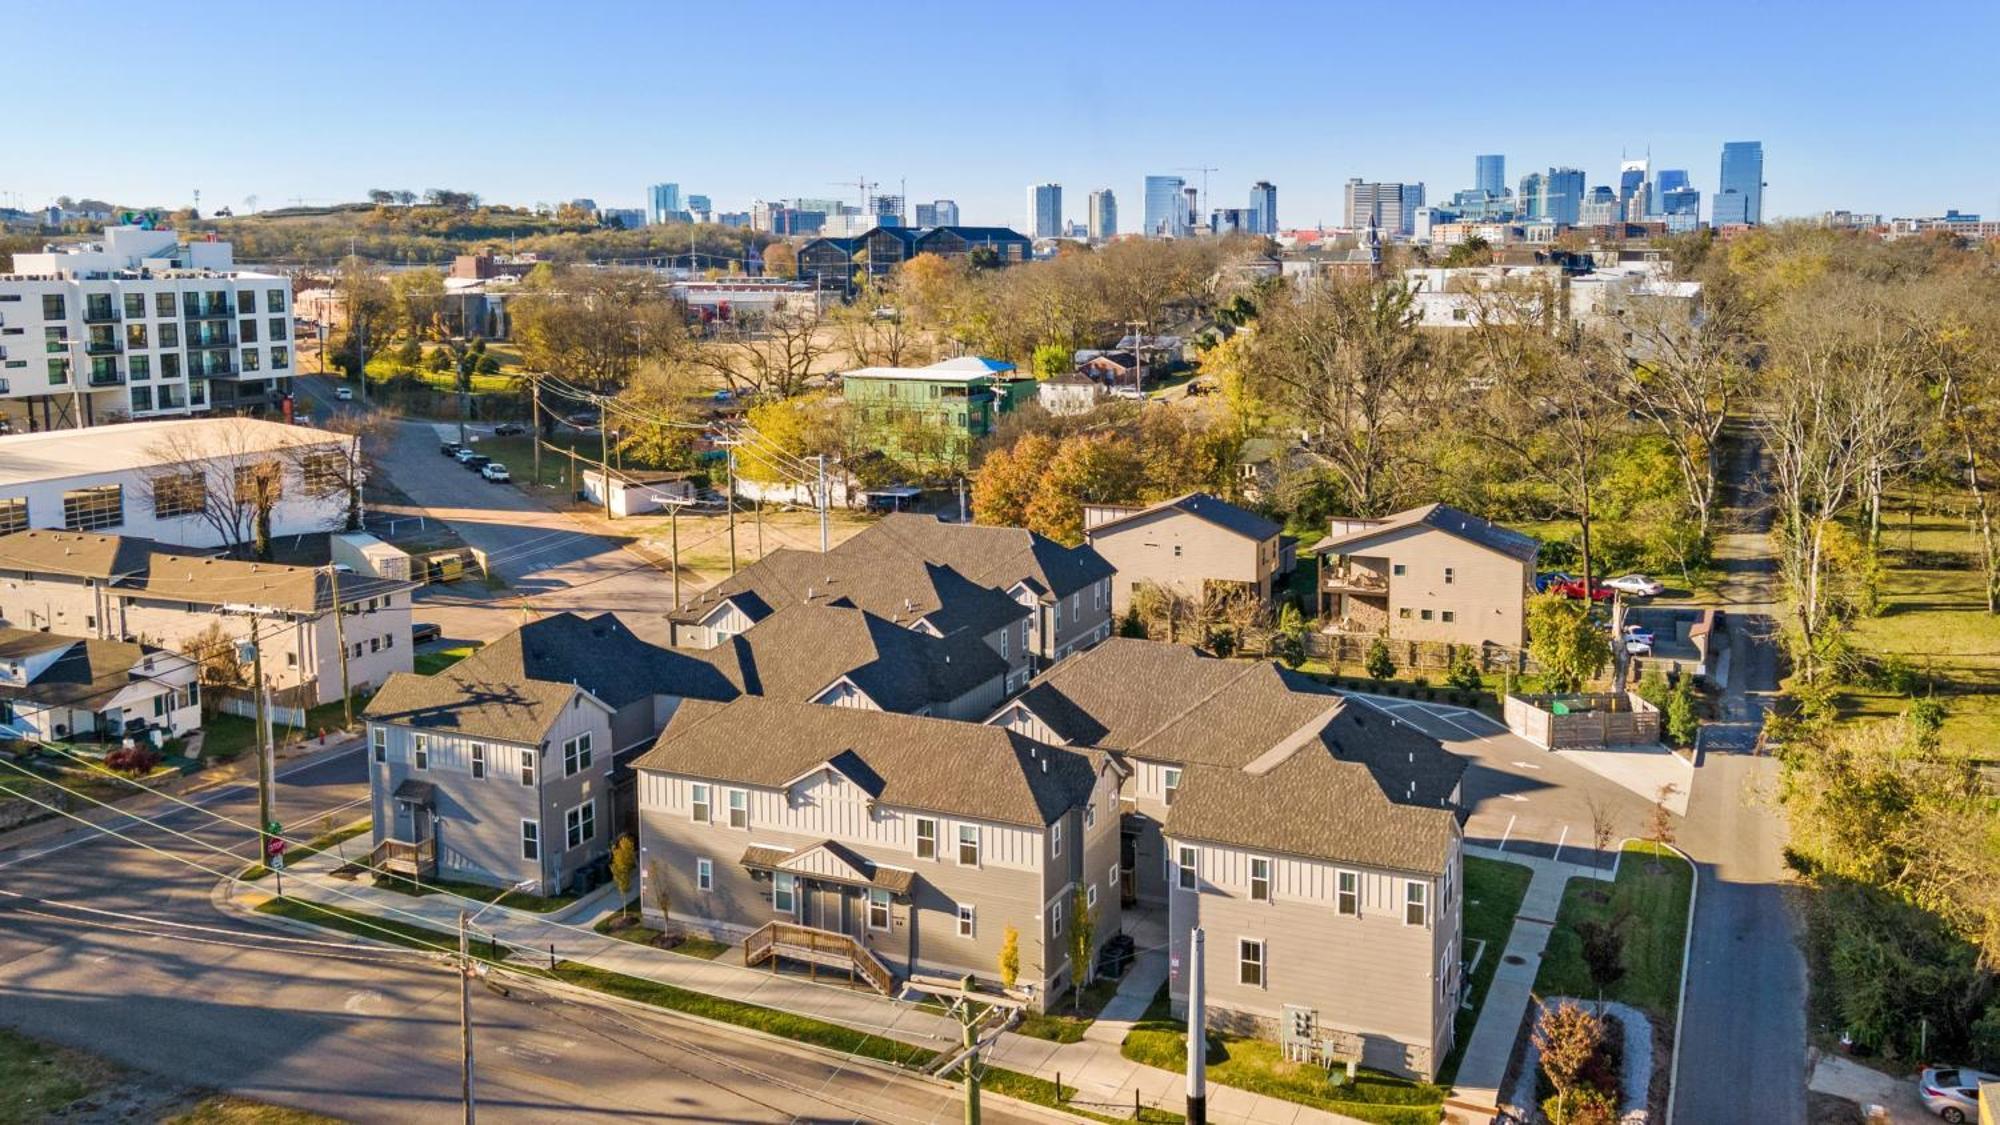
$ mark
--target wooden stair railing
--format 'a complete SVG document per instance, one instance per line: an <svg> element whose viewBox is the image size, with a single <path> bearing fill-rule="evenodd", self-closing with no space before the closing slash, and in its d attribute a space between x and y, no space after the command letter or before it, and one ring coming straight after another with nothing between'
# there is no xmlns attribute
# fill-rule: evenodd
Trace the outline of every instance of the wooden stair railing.
<svg viewBox="0 0 2000 1125"><path fill-rule="evenodd" d="M839 960L884 995L894 995L897 990L895 976L871 950L850 935L781 921L773 921L752 932L745 940L745 965L752 967L783 957L791 957L815 965L828 960Z"/></svg>

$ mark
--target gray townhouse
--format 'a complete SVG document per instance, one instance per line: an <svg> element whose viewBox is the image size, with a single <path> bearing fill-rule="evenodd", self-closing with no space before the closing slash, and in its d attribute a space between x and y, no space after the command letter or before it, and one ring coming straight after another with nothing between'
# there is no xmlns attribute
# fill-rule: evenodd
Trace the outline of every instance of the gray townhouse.
<svg viewBox="0 0 2000 1125"><path fill-rule="evenodd" d="M1120 930L1116 826L1121 767L1109 754L1055 747L988 725L746 696L727 704L686 702L636 767L639 777L642 903L648 919L744 944L750 964L777 957L827 958L831 952L890 991L911 977L994 980L1007 927L1018 933L1020 996L1037 1009L1067 990L1078 974L1069 949L1080 887L1094 942L1086 976L1103 941Z"/></svg>
<svg viewBox="0 0 2000 1125"><path fill-rule="evenodd" d="M685 697L731 698L737 690L707 662L640 641L609 613L590 618L564 613L530 623L435 675L393 674L365 710L376 860L408 864L423 873L504 887L528 883L544 895L566 889L578 872L604 856L631 813L617 801L622 762L645 748Z"/></svg>
<svg viewBox="0 0 2000 1125"><path fill-rule="evenodd" d="M942 637L896 624L861 609L817 603L785 606L747 632L727 638L715 647L690 654L710 663L740 693L793 701L977 721L990 713L1005 697L1004 686L1012 665L983 639L966 629Z"/></svg>
<svg viewBox="0 0 2000 1125"><path fill-rule="evenodd" d="M1119 854L1123 900L1130 918L1163 921L1181 958L1192 926L1207 927L1210 1000L1221 1027L1273 1037L1289 1016L1305 1012L1331 1050L1404 1073L1429 1075L1447 1051L1459 986L1462 759L1389 713L1268 661L1219 660L1186 646L1115 637L1049 671L988 720L1038 742L1108 751L1124 764Z"/></svg>
<svg viewBox="0 0 2000 1125"><path fill-rule="evenodd" d="M704 649L744 632L786 605L827 604L864 610L900 626L943 636L969 629L1009 663L1003 690L1017 692L1037 670L1110 635L1112 567L1089 548L1067 548L1022 529L945 524L923 515L899 514L887 517L828 552L777 550L668 615L673 645Z"/></svg>
<svg viewBox="0 0 2000 1125"><path fill-rule="evenodd" d="M254 630L262 639L264 668L281 721L300 722L305 709L340 697L344 634L346 675L353 691L366 689L412 667L410 602L412 583L335 572L329 567L305 567L189 554L140 537L37 529L0 536L0 625L175 649L218 626L228 636L246 640ZM221 699L226 710L248 712L254 705L241 693ZM341 620L335 622L336 590Z"/></svg>

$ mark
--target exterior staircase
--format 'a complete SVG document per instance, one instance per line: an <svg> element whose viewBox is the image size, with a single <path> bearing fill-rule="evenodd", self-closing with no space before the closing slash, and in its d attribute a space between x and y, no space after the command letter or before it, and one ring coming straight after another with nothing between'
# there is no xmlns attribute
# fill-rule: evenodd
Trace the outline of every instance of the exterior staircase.
<svg viewBox="0 0 2000 1125"><path fill-rule="evenodd" d="M755 967L769 962L774 972L780 958L805 963L816 980L819 967L848 971L851 978L863 979L884 996L896 995L898 987L894 974L866 947L850 935L786 922L773 921L750 934L744 944L745 966Z"/></svg>

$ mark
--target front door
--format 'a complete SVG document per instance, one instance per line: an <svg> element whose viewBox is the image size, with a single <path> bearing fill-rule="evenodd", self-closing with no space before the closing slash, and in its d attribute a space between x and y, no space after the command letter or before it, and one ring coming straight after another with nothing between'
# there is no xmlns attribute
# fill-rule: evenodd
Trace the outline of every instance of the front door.
<svg viewBox="0 0 2000 1125"><path fill-rule="evenodd" d="M1120 894L1122 907L1132 907L1137 901L1136 859L1137 847L1137 838L1135 833L1121 830L1120 839Z"/></svg>

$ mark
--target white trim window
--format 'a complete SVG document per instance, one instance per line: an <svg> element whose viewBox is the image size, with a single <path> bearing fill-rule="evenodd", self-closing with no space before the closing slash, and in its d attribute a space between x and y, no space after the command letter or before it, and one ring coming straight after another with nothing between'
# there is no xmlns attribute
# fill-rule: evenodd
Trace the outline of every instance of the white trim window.
<svg viewBox="0 0 2000 1125"><path fill-rule="evenodd" d="M1063 850L1063 823L1058 819L1050 825L1050 853L1052 858L1060 858Z"/></svg>
<svg viewBox="0 0 2000 1125"><path fill-rule="evenodd" d="M538 861L540 857L539 822L534 820L524 819L520 821L520 835L522 859L528 861Z"/></svg>
<svg viewBox="0 0 2000 1125"><path fill-rule="evenodd" d="M914 853L917 859L936 860L938 856L938 822L936 818L919 816L914 819Z"/></svg>
<svg viewBox="0 0 2000 1125"><path fill-rule="evenodd" d="M1239 984L1262 989L1268 986L1268 979L1265 942L1259 939L1239 939Z"/></svg>
<svg viewBox="0 0 2000 1125"><path fill-rule="evenodd" d="M1249 896L1252 901L1272 902L1272 861L1267 857L1250 857L1249 862Z"/></svg>
<svg viewBox="0 0 2000 1125"><path fill-rule="evenodd" d="M1009 631L1003 628L999 633L999 655L1005 660L1010 658L1009 645Z"/></svg>
<svg viewBox="0 0 2000 1125"><path fill-rule="evenodd" d="M1359 872L1339 869L1336 873L1336 914L1340 916L1359 917Z"/></svg>
<svg viewBox="0 0 2000 1125"><path fill-rule="evenodd" d="M1183 771L1177 767L1162 767L1162 798L1165 805L1172 807L1182 780Z"/></svg>
<svg viewBox="0 0 2000 1125"><path fill-rule="evenodd" d="M469 748L470 754L469 768L472 779L483 779L486 775L486 748L484 744L478 743L472 743Z"/></svg>
<svg viewBox="0 0 2000 1125"><path fill-rule="evenodd" d="M1057 939L1061 938L1064 932L1064 914L1062 901L1059 897L1051 903L1051 929L1052 937Z"/></svg>
<svg viewBox="0 0 2000 1125"><path fill-rule="evenodd" d="M1098 899L1098 887L1094 884L1089 884L1086 888L1086 907L1093 909L1096 907Z"/></svg>
<svg viewBox="0 0 2000 1125"><path fill-rule="evenodd" d="M1086 831L1094 829L1096 821L1096 808L1094 803L1087 803L1084 807L1084 827Z"/></svg>
<svg viewBox="0 0 2000 1125"><path fill-rule="evenodd" d="M776 912L790 916L797 916L797 876L781 872L774 875L773 886L773 907Z"/></svg>
<svg viewBox="0 0 2000 1125"><path fill-rule="evenodd" d="M975 906L971 904L959 904L957 908L957 935L964 938L973 938L975 934Z"/></svg>
<svg viewBox="0 0 2000 1125"><path fill-rule="evenodd" d="M1101 580L1092 584L1094 609L1102 610L1104 606L1104 593L1109 581Z"/></svg>
<svg viewBox="0 0 2000 1125"><path fill-rule="evenodd" d="M579 847L595 838L595 800L591 799L565 813L566 847L572 849Z"/></svg>
<svg viewBox="0 0 2000 1125"><path fill-rule="evenodd" d="M1179 889L1189 891L1198 891L1197 851L1193 846L1179 845L1176 850L1176 882Z"/></svg>
<svg viewBox="0 0 2000 1125"><path fill-rule="evenodd" d="M705 892L713 890L713 861L709 858L701 857L696 860L696 889Z"/></svg>
<svg viewBox="0 0 2000 1125"><path fill-rule="evenodd" d="M590 768L592 760L592 732L586 731L565 741L563 747L563 761L564 777L569 777Z"/></svg>
<svg viewBox="0 0 2000 1125"><path fill-rule="evenodd" d="M1429 921L1428 883L1416 880L1406 880L1405 885L1404 905L1405 913L1405 924L1411 926L1427 926Z"/></svg>
<svg viewBox="0 0 2000 1125"><path fill-rule="evenodd" d="M1121 865L1115 861L1109 868L1107 878L1107 886L1114 891L1120 887L1122 878Z"/></svg>
<svg viewBox="0 0 2000 1125"><path fill-rule="evenodd" d="M521 785L526 786L535 786L536 774L536 751L532 749L521 749L519 753Z"/></svg>
<svg viewBox="0 0 2000 1125"><path fill-rule="evenodd" d="M383 727L377 726L370 729L371 746L373 754L373 760L377 763L386 763L388 740L388 730Z"/></svg>
<svg viewBox="0 0 2000 1125"><path fill-rule="evenodd" d="M729 789L727 793L728 819L729 827L733 829L749 829L748 795L746 790L738 789Z"/></svg>
<svg viewBox="0 0 2000 1125"><path fill-rule="evenodd" d="M960 866L975 867L980 866L980 835L978 825L962 824L957 826L957 861Z"/></svg>
<svg viewBox="0 0 2000 1125"><path fill-rule="evenodd" d="M707 824L712 822L711 791L709 785L693 782L690 786L690 812L691 820L697 823Z"/></svg>
<svg viewBox="0 0 2000 1125"><path fill-rule="evenodd" d="M882 889L870 888L867 895L867 928L876 931L886 931L890 929L891 923L890 892Z"/></svg>
<svg viewBox="0 0 2000 1125"><path fill-rule="evenodd" d="M427 771L429 767L429 749L427 736L419 734L413 736L412 745L412 764L414 769L420 771Z"/></svg>

